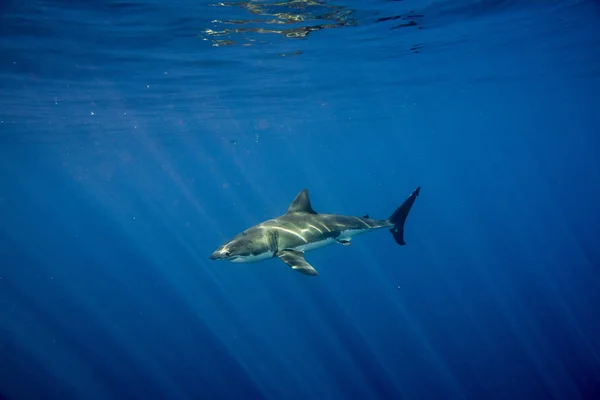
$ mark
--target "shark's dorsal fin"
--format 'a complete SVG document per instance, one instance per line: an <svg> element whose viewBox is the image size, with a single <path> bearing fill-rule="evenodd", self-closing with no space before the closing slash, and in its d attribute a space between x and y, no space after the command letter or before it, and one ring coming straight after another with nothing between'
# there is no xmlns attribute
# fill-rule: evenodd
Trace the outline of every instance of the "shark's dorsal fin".
<svg viewBox="0 0 600 400"><path fill-rule="evenodd" d="M312 214L318 214L313 209L310 202L307 189L303 189L295 198L291 204L287 212L290 213L300 212L304 212Z"/></svg>

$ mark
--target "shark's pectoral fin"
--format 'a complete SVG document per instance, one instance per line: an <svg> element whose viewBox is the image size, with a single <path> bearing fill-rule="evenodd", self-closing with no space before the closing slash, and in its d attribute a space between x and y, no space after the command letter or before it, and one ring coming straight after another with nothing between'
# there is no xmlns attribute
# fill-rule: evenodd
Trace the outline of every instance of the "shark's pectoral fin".
<svg viewBox="0 0 600 400"><path fill-rule="evenodd" d="M351 245L351 240L350 238L346 239L339 239L339 237L336 241L341 244L347 246Z"/></svg>
<svg viewBox="0 0 600 400"><path fill-rule="evenodd" d="M304 258L304 253L299 251L293 250L282 250L277 253L278 257L291 268L306 275L314 276L319 274Z"/></svg>

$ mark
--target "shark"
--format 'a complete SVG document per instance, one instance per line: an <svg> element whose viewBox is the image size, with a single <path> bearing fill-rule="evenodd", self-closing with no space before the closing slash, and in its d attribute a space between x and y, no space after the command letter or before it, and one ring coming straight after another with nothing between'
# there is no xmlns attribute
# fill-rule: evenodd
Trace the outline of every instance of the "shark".
<svg viewBox="0 0 600 400"><path fill-rule="evenodd" d="M298 193L285 214L260 223L241 232L232 239L219 247L210 256L210 260L225 260L236 263L246 263L257 262L273 258L278 258L292 269L309 276L315 276L319 273L305 258L305 253L335 243L347 246L351 244L352 238L358 235L388 227L397 244L402 246L406 245L404 238L404 228L407 217L421 189L419 185L387 219L372 219L367 215L361 217L333 214L317 213L313 208L306 188Z"/></svg>

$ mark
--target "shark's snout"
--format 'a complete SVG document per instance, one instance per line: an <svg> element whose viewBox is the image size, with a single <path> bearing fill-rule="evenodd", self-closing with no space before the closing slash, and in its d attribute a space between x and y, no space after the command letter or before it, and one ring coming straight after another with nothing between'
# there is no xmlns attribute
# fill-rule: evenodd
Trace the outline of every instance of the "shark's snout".
<svg viewBox="0 0 600 400"><path fill-rule="evenodd" d="M221 260L226 259L231 255L229 250L223 247L219 248L213 252L209 258L212 260Z"/></svg>

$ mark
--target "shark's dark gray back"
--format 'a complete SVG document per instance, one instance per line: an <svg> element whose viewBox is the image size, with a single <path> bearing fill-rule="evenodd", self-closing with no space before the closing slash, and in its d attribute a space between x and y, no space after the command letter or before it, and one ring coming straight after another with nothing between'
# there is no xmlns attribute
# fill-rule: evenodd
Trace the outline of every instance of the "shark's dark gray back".
<svg viewBox="0 0 600 400"><path fill-rule="evenodd" d="M306 188L298 194L288 209L287 213L279 217L264 222L258 225L263 231L276 235L279 249L293 248L329 239L335 239L347 231L363 231L391 226L390 222L386 220L378 220L362 217L348 216L333 214L319 214L313 209Z"/></svg>
<svg viewBox="0 0 600 400"><path fill-rule="evenodd" d="M363 231L391 226L390 222L386 220L376 220L367 218L329 214L315 214L303 212L295 212L286 214L274 219L266 221L258 225L266 232L273 232L277 237L278 249L293 248L329 239L336 239L345 232L350 231Z"/></svg>

